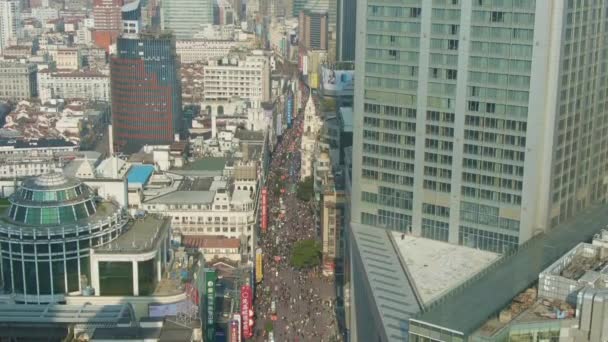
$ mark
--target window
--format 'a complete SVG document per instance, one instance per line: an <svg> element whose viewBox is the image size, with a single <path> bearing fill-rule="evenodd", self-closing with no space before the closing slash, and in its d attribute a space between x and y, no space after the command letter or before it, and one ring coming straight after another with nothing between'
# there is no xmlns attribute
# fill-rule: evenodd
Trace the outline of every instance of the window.
<svg viewBox="0 0 608 342"><path fill-rule="evenodd" d="M415 18L417 18L421 16L421 8L411 8L410 11L410 17Z"/></svg>
<svg viewBox="0 0 608 342"><path fill-rule="evenodd" d="M491 103L487 103L486 106L486 112L491 113L495 113L496 105L497 104Z"/></svg>
<svg viewBox="0 0 608 342"><path fill-rule="evenodd" d="M458 40L448 40L448 49L451 50L457 50L458 48Z"/></svg>
<svg viewBox="0 0 608 342"><path fill-rule="evenodd" d="M452 69L448 69L447 71L446 69L446 78L450 80L456 80L457 78L457 70Z"/></svg>
<svg viewBox="0 0 608 342"><path fill-rule="evenodd" d="M491 13L491 17L490 21L496 23L500 23L504 22L504 12L494 11L492 12Z"/></svg>

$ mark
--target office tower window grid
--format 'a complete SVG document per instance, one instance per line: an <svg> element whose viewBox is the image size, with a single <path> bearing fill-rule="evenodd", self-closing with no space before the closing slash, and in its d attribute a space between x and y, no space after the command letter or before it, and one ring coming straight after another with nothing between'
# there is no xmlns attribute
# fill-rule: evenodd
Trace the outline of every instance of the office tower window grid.
<svg viewBox="0 0 608 342"><path fill-rule="evenodd" d="M607 77L608 73L606 62L608 55L606 44L606 25L608 25L608 5L606 1L578 1L568 0L566 6L560 75L559 82L559 101L556 122L556 135L552 176L552 189L551 198L552 208L551 223L556 224L565 220L590 203L605 198L604 174L607 167L608 145L608 113L605 101L608 95Z"/></svg>

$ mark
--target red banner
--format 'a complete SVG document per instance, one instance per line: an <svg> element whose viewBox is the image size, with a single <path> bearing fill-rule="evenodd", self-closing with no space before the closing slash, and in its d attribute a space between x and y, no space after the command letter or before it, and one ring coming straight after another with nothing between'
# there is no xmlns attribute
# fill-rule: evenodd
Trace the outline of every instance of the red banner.
<svg viewBox="0 0 608 342"><path fill-rule="evenodd" d="M242 337L246 339L253 337L253 330L252 319L248 319L252 310L252 290L249 285L245 285L241 287L241 301L242 333Z"/></svg>
<svg viewBox="0 0 608 342"><path fill-rule="evenodd" d="M268 207L267 209L268 192L266 187L265 186L262 190L262 220L261 225L262 231L266 232L268 225Z"/></svg>
<svg viewBox="0 0 608 342"><path fill-rule="evenodd" d="M231 320L233 321L230 321L230 342L241 342L240 335L240 331L239 322L235 320Z"/></svg>

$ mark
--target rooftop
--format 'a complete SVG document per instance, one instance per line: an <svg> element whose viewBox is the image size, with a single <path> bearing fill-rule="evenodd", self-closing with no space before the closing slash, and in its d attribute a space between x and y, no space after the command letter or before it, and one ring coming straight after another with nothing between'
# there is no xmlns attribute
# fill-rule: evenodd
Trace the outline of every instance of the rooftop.
<svg viewBox="0 0 608 342"><path fill-rule="evenodd" d="M183 191L179 190L155 198L145 202L151 204L208 204L213 202L215 192L211 191Z"/></svg>
<svg viewBox="0 0 608 342"><path fill-rule="evenodd" d="M129 171L127 175L127 180L129 185L142 186L148 182L154 171L154 165L133 165Z"/></svg>
<svg viewBox="0 0 608 342"><path fill-rule="evenodd" d="M264 132L262 131L252 131L241 129L236 131L235 136L237 138L241 140L242 141L256 141L263 142L264 140Z"/></svg>
<svg viewBox="0 0 608 342"><path fill-rule="evenodd" d="M224 237L212 236L196 236L188 235L183 237L182 244L187 247L192 248L240 248L240 240L238 239Z"/></svg>
<svg viewBox="0 0 608 342"><path fill-rule="evenodd" d="M206 157L194 161L185 165L182 169L185 170L211 171L221 171L223 170L227 160L227 158L219 157Z"/></svg>
<svg viewBox="0 0 608 342"><path fill-rule="evenodd" d="M461 286L441 298L425 312L418 316L414 321L426 323L460 332L467 335L479 327L493 314L508 305L517 294L523 291L538 278L538 274L569 250L582 241L588 241L605 226L608 221L608 205L599 205L582 211L573 219L561 224L544 234L540 234L520 247L513 255L507 256L502 260ZM509 276L509 281L505 281L505 275Z"/></svg>
<svg viewBox="0 0 608 342"><path fill-rule="evenodd" d="M93 323L100 324L104 323L109 324L117 324L126 318L135 321L134 313L130 304L112 305L93 305L89 304L77 305L53 304L44 305L30 304L0 304L0 323L25 323L29 324L40 323L67 324L82 324Z"/></svg>
<svg viewBox="0 0 608 342"><path fill-rule="evenodd" d="M393 238L418 290L420 296L424 303L428 303L442 294L485 268L501 256L498 254L424 238L410 236L395 232Z"/></svg>
<svg viewBox="0 0 608 342"><path fill-rule="evenodd" d="M157 244L164 234L163 233L169 230L170 224L169 220L152 215L148 215L141 219L134 219L129 226L127 224L128 230L111 242L100 247L95 248L95 253L99 254L142 253L154 249Z"/></svg>

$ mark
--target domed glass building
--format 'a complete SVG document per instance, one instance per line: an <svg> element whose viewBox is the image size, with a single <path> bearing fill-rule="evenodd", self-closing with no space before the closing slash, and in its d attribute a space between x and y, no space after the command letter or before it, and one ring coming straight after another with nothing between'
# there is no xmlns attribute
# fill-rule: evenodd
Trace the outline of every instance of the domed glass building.
<svg viewBox="0 0 608 342"><path fill-rule="evenodd" d="M120 236L128 221L128 217L118 204L98 201L93 191L78 179L66 177L59 173L51 173L36 177L26 179L9 199L10 207L0 218L0 243L2 286L4 293L14 293L16 302L33 303L62 302L64 294L83 291L90 283L90 269L89 254L92 247L104 245Z"/></svg>

